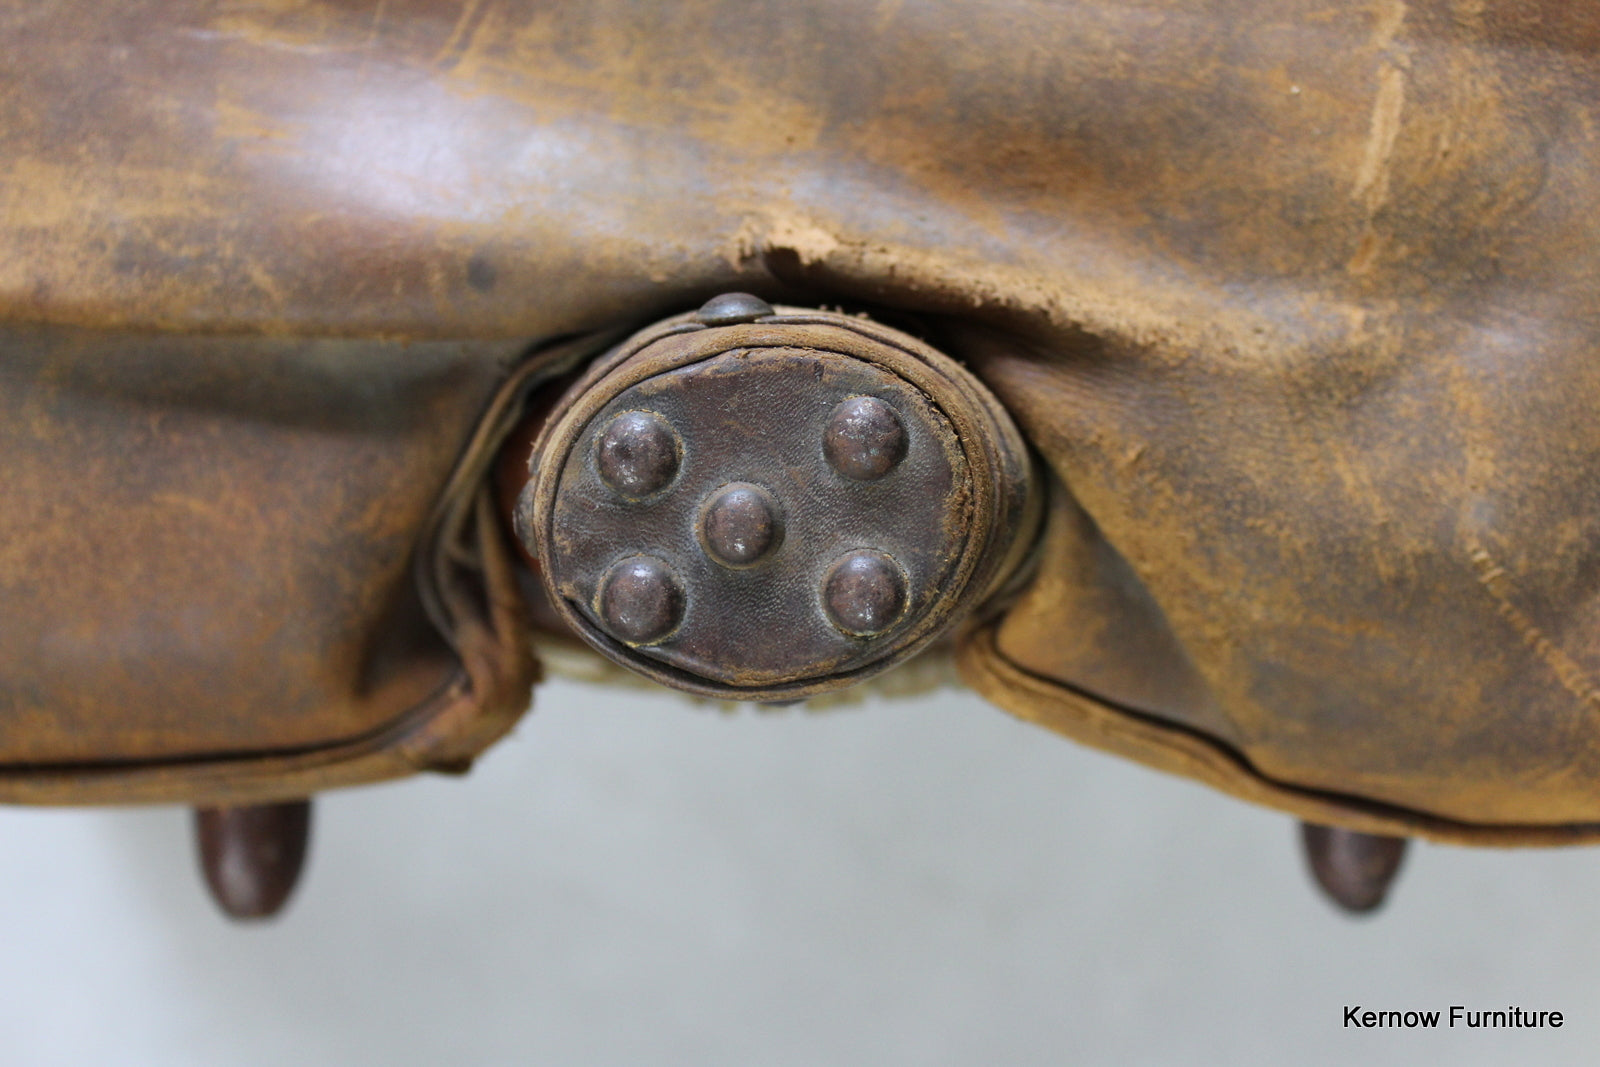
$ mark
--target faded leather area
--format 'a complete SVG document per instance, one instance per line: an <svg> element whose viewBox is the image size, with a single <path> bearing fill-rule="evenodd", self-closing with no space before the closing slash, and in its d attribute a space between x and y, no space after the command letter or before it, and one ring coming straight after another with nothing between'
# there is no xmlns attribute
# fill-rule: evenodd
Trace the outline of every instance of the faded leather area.
<svg viewBox="0 0 1600 1067"><path fill-rule="evenodd" d="M350 753L413 719L418 710L486 696L463 671L463 656L486 656L486 635L441 629L425 614L413 576L417 543L489 398L505 377L518 349L506 344L416 344L113 334L60 328L12 328L0 342L0 480L6 505L0 516L0 797L17 800L186 799L295 791L297 763L326 764L332 749ZM527 665L497 670L531 680Z"/></svg>
<svg viewBox="0 0 1600 1067"><path fill-rule="evenodd" d="M1403 306L1437 309L1458 300L1543 319L1594 285L1593 17L1560 2L1384 3L1333 9L1316 2L995 3L898 3L596 0L575 10L518 0L263 0L219 6L194 0L33 0L0 5L0 32L8 43L0 120L0 318L146 328L395 337L541 337L673 314L722 289L770 284L771 271L807 265L890 306L958 309L1042 326L1249 352L1300 328L1363 330L1377 351L1392 343L1382 319Z"/></svg>
<svg viewBox="0 0 1600 1067"><path fill-rule="evenodd" d="M1600 550L1600 428L1590 415L1600 376L1588 351L1575 345L1487 360L1459 335L1444 341L1419 329L1387 375L1364 379L1365 353L1328 353L1320 368L1238 369L1196 358L1173 364L1162 355L1113 361L1080 352L1055 358L1014 340L966 335L964 351L1056 471L1058 493L1036 583L993 629L981 688L999 703L1053 726L1067 723L1048 707L1082 704L1084 695L1209 739L1232 754L1232 791L1246 768L1281 805L1326 822L1284 790L1356 797L1392 809L1390 833L1400 824L1530 828L1571 824L1578 834L1600 833L1600 708L1595 697L1600 657L1594 617ZM1340 404L1322 402L1333 388L1344 388ZM1065 688L1042 697L1048 678Z"/></svg>

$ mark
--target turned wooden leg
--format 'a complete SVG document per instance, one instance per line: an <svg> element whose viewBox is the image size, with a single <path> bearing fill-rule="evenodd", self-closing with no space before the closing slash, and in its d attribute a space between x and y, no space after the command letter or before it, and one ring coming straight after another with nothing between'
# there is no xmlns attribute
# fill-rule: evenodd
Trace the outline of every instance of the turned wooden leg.
<svg viewBox="0 0 1600 1067"><path fill-rule="evenodd" d="M241 920L270 918L281 910L297 883L305 859L310 827L311 805L309 799L269 804L195 809L195 824L201 868L213 899L230 918Z"/></svg>
<svg viewBox="0 0 1600 1067"><path fill-rule="evenodd" d="M1352 913L1370 912L1381 906L1402 863L1408 842L1405 838L1367 834L1345 829L1301 823L1301 836L1311 872L1316 882L1330 900L1342 909Z"/></svg>

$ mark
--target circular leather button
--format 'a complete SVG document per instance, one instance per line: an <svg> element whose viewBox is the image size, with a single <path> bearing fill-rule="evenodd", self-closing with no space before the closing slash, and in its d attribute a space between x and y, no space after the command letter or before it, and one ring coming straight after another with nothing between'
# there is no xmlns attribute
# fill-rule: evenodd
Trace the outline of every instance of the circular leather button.
<svg viewBox="0 0 1600 1067"><path fill-rule="evenodd" d="M642 332L605 357L558 405L535 447L534 478L519 500L519 528L539 562L552 602L579 634L602 652L651 677L701 694L763 700L791 699L867 677L925 646L995 589L1031 526L1029 467L1019 436L994 399L959 365L901 332L845 315L777 308L754 322L731 313L670 320ZM728 299L716 307L742 309L749 301Z"/></svg>

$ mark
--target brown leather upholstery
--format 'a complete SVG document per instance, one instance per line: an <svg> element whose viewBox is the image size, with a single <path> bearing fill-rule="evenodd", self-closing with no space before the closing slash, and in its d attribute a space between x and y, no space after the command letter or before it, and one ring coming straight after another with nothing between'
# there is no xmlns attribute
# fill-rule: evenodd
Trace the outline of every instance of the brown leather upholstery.
<svg viewBox="0 0 1600 1067"><path fill-rule="evenodd" d="M1600 18L1568 4L1124 4L594 3L93 3L15 4L0 20L0 297L6 500L0 536L0 796L45 801L266 796L463 759L509 722L515 687L531 678L499 533L468 521L476 483L455 487L456 543L425 521L460 456L514 355L550 337L632 327L732 288L804 305L854 301L924 316L943 350L967 361L1008 406L1053 475L1043 570L1008 613L969 635L961 656L968 678L994 702L1066 733L1329 824L1491 843L1586 840L1600 833L1600 553L1596 103ZM402 577L408 555L426 570L471 542L455 610L424 627Z"/></svg>
<svg viewBox="0 0 1600 1067"><path fill-rule="evenodd" d="M185 335L145 336L50 327L15 327L0 342L0 455L5 455L5 507L0 510L0 662L4 665L0 696L0 796L15 800L236 799L292 795L309 781L336 783L460 763L522 713L533 670L512 582L503 572L504 606L474 605L449 587L463 581L443 562L418 582L418 551L449 556L477 593L510 566L492 520L485 537L449 517L488 497L482 480L491 449L468 449L480 416L519 350L506 344L303 341Z"/></svg>

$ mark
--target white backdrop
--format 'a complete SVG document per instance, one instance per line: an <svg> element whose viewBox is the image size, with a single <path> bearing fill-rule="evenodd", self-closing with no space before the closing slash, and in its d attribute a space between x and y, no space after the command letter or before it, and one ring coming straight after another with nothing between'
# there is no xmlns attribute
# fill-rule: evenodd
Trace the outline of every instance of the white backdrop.
<svg viewBox="0 0 1600 1067"><path fill-rule="evenodd" d="M297 897L278 923L244 929L223 921L202 893L183 811L0 810L1 1065L546 1065L1227 1064L1596 1063L1600 1045L1600 851L1490 853L1416 846L1386 912L1362 922L1336 915L1307 884L1290 820L1076 747L960 693L821 713L699 710L676 700L556 682L540 689L536 711L465 780L430 778L325 796L318 805L311 861ZM1373 1009L1526 1007L1566 1012L1560 1031L1360 1031L1342 1028L1343 1007L1356 1002Z"/></svg>

